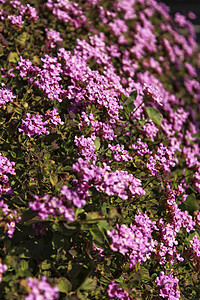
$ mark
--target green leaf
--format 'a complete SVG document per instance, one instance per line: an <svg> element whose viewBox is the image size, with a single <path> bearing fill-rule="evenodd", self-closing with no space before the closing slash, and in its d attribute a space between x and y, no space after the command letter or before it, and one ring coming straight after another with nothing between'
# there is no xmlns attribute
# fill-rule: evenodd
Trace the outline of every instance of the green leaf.
<svg viewBox="0 0 200 300"><path fill-rule="evenodd" d="M151 280L150 279L150 277L148 269L144 268L146 267L141 266L140 272L141 278L143 282Z"/></svg>
<svg viewBox="0 0 200 300"><path fill-rule="evenodd" d="M80 287L80 290L87 290L91 291L95 290L97 283L97 278L95 277L92 278L92 277L88 278L87 278Z"/></svg>
<svg viewBox="0 0 200 300"><path fill-rule="evenodd" d="M18 62L19 58L19 57L17 53L18 52L10 52L8 56L8 61L14 63Z"/></svg>
<svg viewBox="0 0 200 300"><path fill-rule="evenodd" d="M21 270L24 271L28 269L28 262L24 260L23 259L20 263Z"/></svg>
<svg viewBox="0 0 200 300"><path fill-rule="evenodd" d="M130 99L130 97L135 100L137 97L137 90L133 91L129 96Z"/></svg>
<svg viewBox="0 0 200 300"><path fill-rule="evenodd" d="M100 142L100 138L98 137L97 137L94 142L95 147L96 145L96 150L100 150L99 149L101 145Z"/></svg>
<svg viewBox="0 0 200 300"><path fill-rule="evenodd" d="M93 227L95 228L90 229L90 232L93 238L93 239L102 244L104 243L104 235L101 230L97 227Z"/></svg>
<svg viewBox="0 0 200 300"><path fill-rule="evenodd" d="M24 45L25 44L28 37L29 36L28 33L24 32L22 34L18 36L16 40L19 44Z"/></svg>
<svg viewBox="0 0 200 300"><path fill-rule="evenodd" d="M64 277L60 277L58 280L58 283L56 285L61 293L65 293L66 295L70 290L71 292L72 286L72 285L70 281Z"/></svg>
<svg viewBox="0 0 200 300"><path fill-rule="evenodd" d="M50 182L54 187L58 182L58 176L55 174L50 174L49 180L50 178Z"/></svg>
<svg viewBox="0 0 200 300"><path fill-rule="evenodd" d="M183 202L180 206L180 207L182 210L186 210L190 212L191 213L192 213L197 210L199 209L199 207L196 201L196 198L194 193L190 195L185 199L187 200Z"/></svg>
<svg viewBox="0 0 200 300"><path fill-rule="evenodd" d="M90 221L102 218L101 214L98 212L88 212L86 218L86 220L92 220Z"/></svg>
<svg viewBox="0 0 200 300"><path fill-rule="evenodd" d="M146 112L148 116L155 124L160 125L161 125L162 120L163 116L158 110L152 107L146 107Z"/></svg>
<svg viewBox="0 0 200 300"><path fill-rule="evenodd" d="M3 56L4 54L3 48L0 44L0 56Z"/></svg>
<svg viewBox="0 0 200 300"><path fill-rule="evenodd" d="M42 263L41 267L43 270L47 270L50 269L51 265L51 264L46 261L48 260L44 260Z"/></svg>

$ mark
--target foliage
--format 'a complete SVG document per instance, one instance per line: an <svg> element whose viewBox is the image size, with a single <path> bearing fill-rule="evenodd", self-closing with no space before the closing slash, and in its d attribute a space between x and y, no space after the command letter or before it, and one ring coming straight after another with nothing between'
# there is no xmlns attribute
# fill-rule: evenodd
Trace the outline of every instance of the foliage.
<svg viewBox="0 0 200 300"><path fill-rule="evenodd" d="M167 6L154 0L94 0L76 1L54 0L10 1L0 0L0 151L0 299L38 299L130 299L197 299L200 291L200 214L199 210L200 196L200 150L199 139L200 87L199 78L200 56L192 23L184 16L178 13L172 17ZM192 19L196 16L189 11L188 18Z"/></svg>

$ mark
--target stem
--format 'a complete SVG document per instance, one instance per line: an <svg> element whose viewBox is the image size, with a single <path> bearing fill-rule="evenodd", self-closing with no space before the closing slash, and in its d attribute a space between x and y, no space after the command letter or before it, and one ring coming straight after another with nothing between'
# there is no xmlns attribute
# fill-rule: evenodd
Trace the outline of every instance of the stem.
<svg viewBox="0 0 200 300"><path fill-rule="evenodd" d="M135 109L132 113L133 114L145 103L143 102L136 108Z"/></svg>

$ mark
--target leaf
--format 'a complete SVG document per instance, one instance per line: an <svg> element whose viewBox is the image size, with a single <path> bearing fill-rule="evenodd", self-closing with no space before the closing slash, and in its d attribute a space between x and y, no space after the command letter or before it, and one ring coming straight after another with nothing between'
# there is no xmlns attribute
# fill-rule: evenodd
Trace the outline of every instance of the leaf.
<svg viewBox="0 0 200 300"><path fill-rule="evenodd" d="M150 277L148 269L144 268L146 267L141 266L140 273L142 281L149 281L150 279Z"/></svg>
<svg viewBox="0 0 200 300"><path fill-rule="evenodd" d="M88 278L87 278L80 287L80 290L87 290L91 291L95 290L97 283L97 278L95 277L92 278L92 277Z"/></svg>
<svg viewBox="0 0 200 300"><path fill-rule="evenodd" d="M163 116L158 110L152 107L146 107L146 112L148 116L155 124L160 125L161 125L162 120Z"/></svg>
<svg viewBox="0 0 200 300"><path fill-rule="evenodd" d="M60 277L58 280L58 283L56 285L61 293L65 293L66 295L70 290L71 292L72 286L72 285L70 281L64 277Z"/></svg>
<svg viewBox="0 0 200 300"><path fill-rule="evenodd" d="M51 266L51 264L46 261L48 260L44 260L42 263L41 268L44 270L48 270Z"/></svg>
<svg viewBox="0 0 200 300"><path fill-rule="evenodd" d="M20 263L21 270L24 271L28 269L28 262L24 260L23 259Z"/></svg>
<svg viewBox="0 0 200 300"><path fill-rule="evenodd" d="M16 40L19 44L24 45L25 44L28 37L29 36L28 33L24 32L22 34L18 36Z"/></svg>
<svg viewBox="0 0 200 300"><path fill-rule="evenodd" d="M137 97L137 93L138 95L137 90L134 91L130 93L132 94L129 95L129 99L130 97L135 100Z"/></svg>
<svg viewBox="0 0 200 300"><path fill-rule="evenodd" d="M86 220L94 220L102 218L101 214L98 212L88 212L86 218Z"/></svg>
<svg viewBox="0 0 200 300"><path fill-rule="evenodd" d="M8 61L14 63L18 62L19 58L19 57L17 53L18 52L10 52L8 56Z"/></svg>
<svg viewBox="0 0 200 300"><path fill-rule="evenodd" d="M50 178L50 182L54 187L58 182L58 176L55 174L50 174L49 180Z"/></svg>
<svg viewBox="0 0 200 300"><path fill-rule="evenodd" d="M196 201L196 198L194 193L190 195L185 199L187 200L183 202L180 206L180 207L182 210L186 210L190 212L191 213L192 213L197 210L199 209L199 207Z"/></svg>
<svg viewBox="0 0 200 300"><path fill-rule="evenodd" d="M0 56L3 56L4 54L3 48L0 44Z"/></svg>
<svg viewBox="0 0 200 300"><path fill-rule="evenodd" d="M123 102L127 100L129 98L123 94L121 96L121 99Z"/></svg>
<svg viewBox="0 0 200 300"><path fill-rule="evenodd" d="M96 150L100 150L99 149L101 145L100 142L100 138L98 137L97 137L94 142L95 147L96 145Z"/></svg>
<svg viewBox="0 0 200 300"><path fill-rule="evenodd" d="M90 232L93 238L93 239L102 244L104 243L104 235L98 227L93 227L95 228L90 229Z"/></svg>

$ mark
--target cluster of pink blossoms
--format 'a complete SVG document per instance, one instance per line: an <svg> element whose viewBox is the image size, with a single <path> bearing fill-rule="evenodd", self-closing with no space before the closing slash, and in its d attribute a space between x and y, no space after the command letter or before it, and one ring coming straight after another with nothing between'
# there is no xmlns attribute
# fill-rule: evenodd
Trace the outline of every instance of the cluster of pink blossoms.
<svg viewBox="0 0 200 300"><path fill-rule="evenodd" d="M47 39L45 41L45 45L46 49L44 50L49 51L50 51L56 47L56 45L63 42L63 40L60 35L60 33L52 29L47 29L46 27L45 31L47 36Z"/></svg>
<svg viewBox="0 0 200 300"><path fill-rule="evenodd" d="M156 278L156 281L155 281L159 289L159 295L163 298L165 298L171 300L176 300L180 299L180 292L178 288L178 282L179 282L178 278L173 276L172 272L171 272L167 275L164 274L164 272L161 272L159 277Z"/></svg>
<svg viewBox="0 0 200 300"><path fill-rule="evenodd" d="M3 264L2 263L0 258L0 284L2 281L2 274L7 271L8 268L7 265Z"/></svg>
<svg viewBox="0 0 200 300"><path fill-rule="evenodd" d="M11 162L5 157L0 153L0 196L1 198L1 194L6 193L10 193L12 191L10 186L9 183L9 179L7 175L8 174L15 175L15 170L14 168L15 162Z"/></svg>
<svg viewBox="0 0 200 300"><path fill-rule="evenodd" d="M6 17L11 21L11 24L17 27L21 27L24 23L24 20L27 19L31 21L36 22L38 18L38 14L35 8L28 4L26 6L22 5L20 1L18 0L12 0L14 1L10 1L10 5L16 10L18 11L19 15L10 15L6 16L6 13L4 17L5 19Z"/></svg>
<svg viewBox="0 0 200 300"><path fill-rule="evenodd" d="M16 97L11 91L9 88L5 87L5 85L1 84L0 95L0 107L5 104L11 102L13 102Z"/></svg>
<svg viewBox="0 0 200 300"><path fill-rule="evenodd" d="M29 293L25 298L25 300L34 300L38 299L45 300L54 300L59 299L59 289L56 287L52 287L47 281L47 280L46 276L42 276L40 281L39 279L33 278L30 277L26 279L28 287L30 288L30 292Z"/></svg>
<svg viewBox="0 0 200 300"><path fill-rule="evenodd" d="M20 129L19 127L19 132L23 132L30 137L34 136L35 135L40 135L44 134L47 135L51 132L47 129L50 129L50 123L54 124L55 125L63 125L64 123L58 114L57 108L55 108L51 111L47 111L44 117L43 116L38 114L34 115L32 115L29 113L26 114L26 119L24 120L22 120L22 125Z"/></svg>
<svg viewBox="0 0 200 300"><path fill-rule="evenodd" d="M21 218L18 214L16 210L13 210L9 209L8 205L2 200L0 202L0 221L1 225L0 226L5 229L4 230L7 234L9 238L12 238L15 231L16 225L20 220L21 222Z"/></svg>
<svg viewBox="0 0 200 300"><path fill-rule="evenodd" d="M110 196L114 196L117 195L120 199L126 200L130 197L134 197L138 196L145 195L145 192L141 186L141 180L137 178L130 174L126 171L121 170L111 171L110 167L105 164L103 168L96 166L94 163L90 165L87 161L85 161L81 158L79 158L77 163L73 164L73 169L82 175L82 182L87 184L89 189L90 186L95 186L96 189L105 193Z"/></svg>
<svg viewBox="0 0 200 300"><path fill-rule="evenodd" d="M151 234L153 231L153 229L157 229L155 222L150 220L146 213L143 214L138 211L138 215L135 216L135 221L134 225L130 225L130 229L124 224L120 226L117 223L116 227L117 231L113 229L107 232L107 233L112 239L111 247L113 251L118 251L127 257L127 258L130 263L130 268L134 268L135 264L139 262L140 264L150 258L152 252L155 252L157 241L152 238Z"/></svg>
<svg viewBox="0 0 200 300"><path fill-rule="evenodd" d="M174 151L173 151L169 148L165 147L161 142L159 149L158 147L156 154L155 152L154 155L149 157L149 160L147 164L147 167L153 176L154 175L158 172L158 170L170 172L170 166L174 167L175 165Z"/></svg>
<svg viewBox="0 0 200 300"><path fill-rule="evenodd" d="M197 263L197 268L199 268L200 266L200 239L196 236L198 235L195 235L190 242L189 253L189 254L193 261Z"/></svg>
<svg viewBox="0 0 200 300"><path fill-rule="evenodd" d="M138 139L137 140L137 144L133 144L132 147L134 151L136 151L137 154L141 156L145 155L146 154L152 154L152 153L149 149L147 143L142 142L140 138Z"/></svg>
<svg viewBox="0 0 200 300"><path fill-rule="evenodd" d="M125 300L130 300L129 294L124 290L125 289L120 288L119 284L114 281L111 281L108 286L108 288L107 292L110 298L117 297L118 299Z"/></svg>
<svg viewBox="0 0 200 300"><path fill-rule="evenodd" d="M83 12L79 6L78 3L69 1L61 0L52 1L54 0L48 0L46 4L47 6L58 19L65 22L70 22L75 26L73 27L77 28L81 27L84 24L86 23L86 18Z"/></svg>
<svg viewBox="0 0 200 300"><path fill-rule="evenodd" d="M87 138L86 139L83 135L80 137L75 136L75 140L74 141L75 145L79 148L79 151L81 151L81 155L84 156L84 157L86 161L90 161L92 158L94 163L96 160L96 156L95 151L96 147L94 143L96 138L95 134L91 134L91 136Z"/></svg>
<svg viewBox="0 0 200 300"><path fill-rule="evenodd" d="M27 113L26 116L26 120L22 120L22 125L20 129L19 127L19 132L23 132L30 137L34 136L35 135L40 135L44 134L48 135L50 132L47 130L46 126L48 123L48 121L43 121L43 116L38 114L34 115L32 115L29 113Z"/></svg>
<svg viewBox="0 0 200 300"><path fill-rule="evenodd" d="M34 196L35 201L31 203L29 203L29 207L34 211L37 211L39 216L43 220L47 219L50 216L56 217L58 214L62 214L66 220L70 221L74 221L74 213L72 208L71 207L67 207L67 204L64 198L65 197L58 198L54 197L50 198L51 197L47 194L42 197L40 197L37 195Z"/></svg>
<svg viewBox="0 0 200 300"><path fill-rule="evenodd" d="M122 161L128 161L132 159L130 155L129 155L127 150L124 149L124 145L116 144L118 145L113 145L113 146L109 144L108 147L112 152L113 154L114 159L119 162Z"/></svg>

